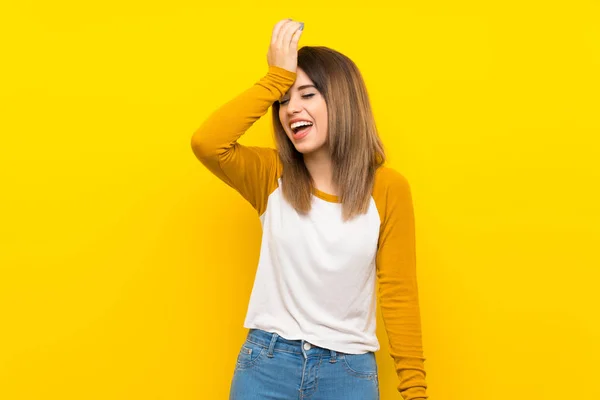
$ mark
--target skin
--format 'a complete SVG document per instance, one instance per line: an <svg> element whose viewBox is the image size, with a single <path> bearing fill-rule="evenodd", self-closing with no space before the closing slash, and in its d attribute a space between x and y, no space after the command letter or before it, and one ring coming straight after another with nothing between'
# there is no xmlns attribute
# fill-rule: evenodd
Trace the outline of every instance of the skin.
<svg viewBox="0 0 600 400"><path fill-rule="evenodd" d="M298 41L302 31L298 22L290 20L282 20L277 23L274 29L268 56L269 65L275 65L296 73L296 80L291 88L280 100L279 119L289 139L298 151L303 154L305 164L313 180L314 186L321 191L335 195L337 191L332 182L332 165L327 142L328 131L327 106L324 98L315 87L303 87L314 84L301 68L297 68L297 57ZM313 125L308 135L302 138L295 138L292 130L289 121L297 118L310 121Z"/></svg>

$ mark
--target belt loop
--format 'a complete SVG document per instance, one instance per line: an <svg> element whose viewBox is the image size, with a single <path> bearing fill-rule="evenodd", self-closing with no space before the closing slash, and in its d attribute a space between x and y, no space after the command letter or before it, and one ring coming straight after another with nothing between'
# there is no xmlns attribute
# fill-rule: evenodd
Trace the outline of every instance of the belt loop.
<svg viewBox="0 0 600 400"><path fill-rule="evenodd" d="M267 356L271 358L274 356L273 353L276 341L279 336L277 333L273 333L271 341L269 347L268 351Z"/></svg>
<svg viewBox="0 0 600 400"><path fill-rule="evenodd" d="M336 355L337 357L337 355L336 351L332 350L330 350L331 356L330 361L328 362L333 363L335 363L337 360Z"/></svg>

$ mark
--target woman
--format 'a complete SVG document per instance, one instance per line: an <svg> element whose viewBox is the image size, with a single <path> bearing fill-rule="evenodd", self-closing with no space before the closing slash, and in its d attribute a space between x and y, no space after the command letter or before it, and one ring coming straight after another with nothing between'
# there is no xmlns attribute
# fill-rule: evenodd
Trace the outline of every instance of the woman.
<svg viewBox="0 0 600 400"><path fill-rule="evenodd" d="M355 64L344 55L325 47L297 47L304 24L288 19L275 24L267 57L269 72L250 88L214 112L193 135L192 148L197 158L216 176L239 192L256 209L262 224L263 232L259 263L244 325L249 331L238 357L231 386L230 400L274 399L367 400L380 398L375 353L380 347L376 335L376 317L375 276L380 280L379 300L399 381L398 389L405 400L427 399L415 262L414 216L409 184L402 175L383 165L384 151L377 132L364 82ZM241 145L237 141L272 106L277 149Z"/></svg>

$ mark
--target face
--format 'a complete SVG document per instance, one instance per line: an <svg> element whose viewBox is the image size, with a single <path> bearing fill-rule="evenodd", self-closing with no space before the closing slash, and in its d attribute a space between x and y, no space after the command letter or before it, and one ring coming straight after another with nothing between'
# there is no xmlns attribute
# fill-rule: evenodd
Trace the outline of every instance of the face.
<svg viewBox="0 0 600 400"><path fill-rule="evenodd" d="M309 154L326 148L327 135L328 129L327 108L325 100L321 94L314 86L314 82L298 67L296 81L290 89L279 101L280 105L279 112L279 119L288 137L298 151L303 154ZM310 123L303 126L297 126L296 122L300 122L303 121Z"/></svg>

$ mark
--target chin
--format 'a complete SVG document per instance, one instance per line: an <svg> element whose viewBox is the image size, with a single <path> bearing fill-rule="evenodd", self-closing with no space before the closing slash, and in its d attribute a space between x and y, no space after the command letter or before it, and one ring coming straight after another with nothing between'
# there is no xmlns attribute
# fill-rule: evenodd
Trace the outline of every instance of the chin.
<svg viewBox="0 0 600 400"><path fill-rule="evenodd" d="M315 146L308 144L300 144L296 146L295 145L296 150L300 153L304 155L306 155L315 152L319 149L317 146Z"/></svg>
<svg viewBox="0 0 600 400"><path fill-rule="evenodd" d="M310 135L296 142L289 136L288 137L298 152L305 155L312 153L320 149L325 144L320 144L318 138L314 137L310 137Z"/></svg>
<svg viewBox="0 0 600 400"><path fill-rule="evenodd" d="M297 143L299 144L294 144L294 146L298 152L302 153L303 154L307 154L312 152L315 150L315 146L309 143Z"/></svg>
<svg viewBox="0 0 600 400"><path fill-rule="evenodd" d="M311 151L309 150L311 149L306 149L305 146L299 145L301 146L295 146L295 149L300 153L305 154Z"/></svg>

